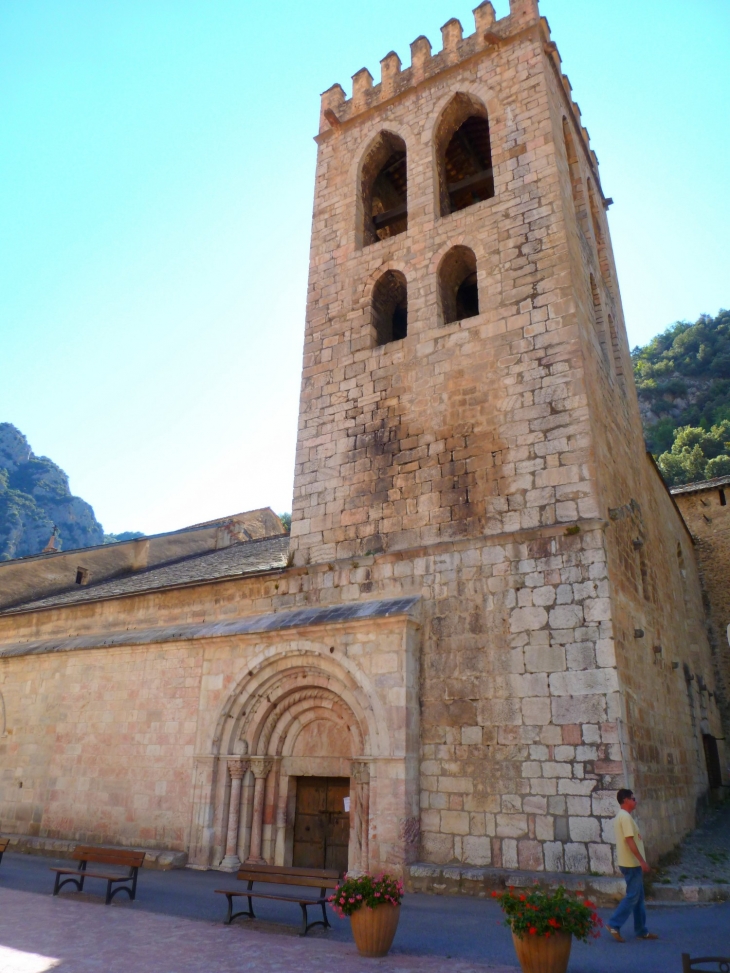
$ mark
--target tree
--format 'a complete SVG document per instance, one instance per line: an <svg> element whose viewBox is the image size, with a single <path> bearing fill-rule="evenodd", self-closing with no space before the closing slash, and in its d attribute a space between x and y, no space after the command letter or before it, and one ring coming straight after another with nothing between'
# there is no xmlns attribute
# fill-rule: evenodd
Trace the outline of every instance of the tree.
<svg viewBox="0 0 730 973"><path fill-rule="evenodd" d="M677 429L672 447L657 457L657 463L667 484L671 486L700 481L730 474L730 420L725 420L712 426L708 431L700 427L684 426Z"/></svg>

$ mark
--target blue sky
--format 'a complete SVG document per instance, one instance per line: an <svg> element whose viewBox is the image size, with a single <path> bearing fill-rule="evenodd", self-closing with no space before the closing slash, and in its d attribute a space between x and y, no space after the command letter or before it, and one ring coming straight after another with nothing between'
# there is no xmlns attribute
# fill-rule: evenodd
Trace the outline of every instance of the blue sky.
<svg viewBox="0 0 730 973"><path fill-rule="evenodd" d="M456 0L370 0L366 5L335 2L258 4L243 0L0 0L0 420L13 422L27 435L36 453L49 455L70 474L72 490L92 503L106 530L162 531L261 505L290 510L319 94L337 80L349 91L350 77L363 65L379 78L379 60L393 48L408 65L410 42L423 32L439 50L441 25L454 15L472 32L471 4ZM673 321L730 305L728 258L729 183L730 5L724 0L541 0L600 161L604 191L616 201L609 214L630 340L641 344ZM497 0L498 17L508 13L507 0Z"/></svg>

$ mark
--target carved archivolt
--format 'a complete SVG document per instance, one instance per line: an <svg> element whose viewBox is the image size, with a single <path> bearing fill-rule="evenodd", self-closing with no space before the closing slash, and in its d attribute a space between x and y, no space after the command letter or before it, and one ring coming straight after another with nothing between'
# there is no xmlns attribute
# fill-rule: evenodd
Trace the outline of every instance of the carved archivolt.
<svg viewBox="0 0 730 973"><path fill-rule="evenodd" d="M291 651L262 659L248 671L230 695L220 716L213 746L214 752L234 753L244 749L251 755L281 756L290 753L297 737L303 728L314 719L325 719L337 724L350 734L354 753L389 754L389 742L384 709L363 674L335 659L318 655L313 652Z"/></svg>

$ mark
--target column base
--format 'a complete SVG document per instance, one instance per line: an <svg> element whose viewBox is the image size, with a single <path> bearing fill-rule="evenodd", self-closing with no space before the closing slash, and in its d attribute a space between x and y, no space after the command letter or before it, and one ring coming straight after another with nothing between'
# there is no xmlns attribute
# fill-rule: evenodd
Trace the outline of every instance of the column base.
<svg viewBox="0 0 730 973"><path fill-rule="evenodd" d="M228 855L220 862L219 868L220 870L233 872L238 870L241 866L241 859L236 855L232 856Z"/></svg>
<svg viewBox="0 0 730 973"><path fill-rule="evenodd" d="M245 860L244 865L266 865L269 863L263 858L259 857L253 858L255 857L250 857Z"/></svg>

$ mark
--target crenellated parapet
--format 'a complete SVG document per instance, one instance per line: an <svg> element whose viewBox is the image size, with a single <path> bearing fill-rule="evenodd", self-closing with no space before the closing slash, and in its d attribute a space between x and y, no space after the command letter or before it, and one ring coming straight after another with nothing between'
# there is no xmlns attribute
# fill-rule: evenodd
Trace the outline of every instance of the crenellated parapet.
<svg viewBox="0 0 730 973"><path fill-rule="evenodd" d="M442 49L434 54L430 41L422 34L410 44L411 66L404 69L397 53L391 51L380 61L381 75L380 82L376 84L369 70L363 67L352 76L352 96L348 99L341 85L336 83L321 95L320 137L327 135L366 112L381 106L440 74L481 54L496 54L530 27L541 32L544 51L560 80L579 136L592 167L597 168L598 160L590 148L588 131L582 126L580 108L573 100L570 82L563 72L557 47L550 37L550 30L547 20L539 15L538 0L510 0L510 15L497 20L491 0L486 0L474 9L474 33L464 37L462 23L454 17L441 27Z"/></svg>

